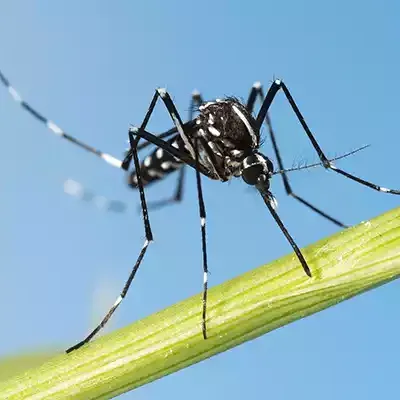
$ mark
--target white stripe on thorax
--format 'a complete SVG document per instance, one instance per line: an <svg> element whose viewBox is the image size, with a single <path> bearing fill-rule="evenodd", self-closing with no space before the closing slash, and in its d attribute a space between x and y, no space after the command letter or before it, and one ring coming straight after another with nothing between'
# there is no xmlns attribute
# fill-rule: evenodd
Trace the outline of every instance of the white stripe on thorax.
<svg viewBox="0 0 400 400"><path fill-rule="evenodd" d="M233 104L232 107L235 112L239 117L242 121L248 130L252 140L253 146L256 147L257 145L257 137L247 118L244 115L239 109L236 105Z"/></svg>

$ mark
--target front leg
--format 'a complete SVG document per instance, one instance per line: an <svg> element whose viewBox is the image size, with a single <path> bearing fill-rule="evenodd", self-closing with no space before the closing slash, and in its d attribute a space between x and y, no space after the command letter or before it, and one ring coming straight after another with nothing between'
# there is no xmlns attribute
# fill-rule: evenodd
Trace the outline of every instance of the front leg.
<svg viewBox="0 0 400 400"><path fill-rule="evenodd" d="M386 188L360 178L336 167L326 156L322 150L310 129L286 85L280 80L275 80L270 87L264 100L256 120L258 127L260 127L264 119L266 118L268 110L274 98L279 90L282 90L292 109L303 128L312 145L317 153L324 167L342 175L352 180L377 191L398 195L400 195L400 190Z"/></svg>
<svg viewBox="0 0 400 400"><path fill-rule="evenodd" d="M146 238L140 252L128 278L120 294L113 305L97 327L84 339L75 345L66 350L67 354L81 347L89 342L107 323L128 293L130 287L149 245L153 240L153 236L149 219L142 180L139 172L138 173L138 185L143 215L145 235ZM129 135L130 143L135 166L138 172L140 169L140 165L137 152L137 147L139 138L134 138L130 132Z"/></svg>
<svg viewBox="0 0 400 400"><path fill-rule="evenodd" d="M279 168L282 172L281 174L283 182L284 187L287 195L295 199L316 213L337 225L344 228L349 227L343 223L315 206L294 192L290 184L289 179L285 171L280 151L277 142L274 130L273 130L270 118L268 112L265 112L265 117L264 119L268 129L269 135L275 155ZM247 107L251 113L254 108L257 97L259 98L264 106L265 98L261 84L258 82L253 85L253 86L248 99Z"/></svg>
<svg viewBox="0 0 400 400"><path fill-rule="evenodd" d="M161 149L165 150L175 157L186 163L194 168L196 172L196 181L198 194L198 198L202 244L203 268L202 327L202 333L205 340L207 338L206 325L206 317L208 285L208 267L207 258L206 235L206 214L201 183L201 172L207 176L212 177L213 175L201 164L199 159L198 144L199 138L193 137L194 145L192 141L183 129L183 124L178 112L169 95L165 89L157 89L145 118L144 123L140 128L131 128L129 133L136 136L138 142L142 137L151 142ZM145 131L146 125L154 109L156 102L159 97L162 99L184 143L185 148L190 154L174 147L158 137L150 133Z"/></svg>
<svg viewBox="0 0 400 400"><path fill-rule="evenodd" d="M154 201L148 204L149 209L153 210L162 208L165 206L180 202L182 201L183 197L184 187L185 169L185 165L181 165L179 169L179 173L174 194L170 197L166 199L162 199L157 201ZM193 115L196 109L203 104L203 99L201 95L198 91L193 91L189 107L188 124L193 120ZM144 145L138 146L142 148L146 145L151 144L150 142L146 142ZM178 129L173 128L174 132ZM163 136L158 135L159 139Z"/></svg>

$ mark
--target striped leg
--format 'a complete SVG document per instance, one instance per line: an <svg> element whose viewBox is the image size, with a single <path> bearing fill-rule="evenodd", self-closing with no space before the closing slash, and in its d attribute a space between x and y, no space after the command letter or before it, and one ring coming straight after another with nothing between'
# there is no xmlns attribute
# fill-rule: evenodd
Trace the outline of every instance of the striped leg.
<svg viewBox="0 0 400 400"><path fill-rule="evenodd" d="M42 123L50 130L56 135L99 157L109 164L117 168L121 168L122 161L89 145L70 135L66 133L57 125L52 121L44 116L34 108L28 103L24 101L18 92L13 88L8 80L0 70L0 82L7 88L9 93L15 102L17 102L20 106L34 117L34 118Z"/></svg>
<svg viewBox="0 0 400 400"><path fill-rule="evenodd" d="M360 178L336 167L326 156L322 150L308 126L291 94L284 82L280 80L275 80L271 85L265 97L256 119L258 127L260 127L267 115L269 109L278 91L282 90L292 109L303 128L311 143L318 155L324 167L342 175L365 186L380 192L400 195L400 190L385 188Z"/></svg>
<svg viewBox="0 0 400 400"><path fill-rule="evenodd" d="M272 128L272 125L268 113L265 113L265 120L273 148L277 161L279 168L282 172L281 174L285 190L287 194L295 199L321 216L327 219L333 223L341 227L349 227L318 208L306 200L302 197L293 192L293 191L286 173L284 169L283 161L278 147L275 134ZM261 84L257 81L252 88L248 99L247 106L250 112L253 112L254 106L258 96L263 104L265 98Z"/></svg>
<svg viewBox="0 0 400 400"><path fill-rule="evenodd" d="M139 128L131 128L131 132L139 138L143 138L154 144L161 149L165 150L178 159L188 164L196 170L196 180L197 186L202 242L203 268L203 292L202 325L202 333L205 340L207 338L206 327L207 296L208 290L208 269L206 239L206 213L201 184L201 173L207 176L215 178L212 173L203 167L199 161L199 155L197 150L198 146L198 139L195 138L193 144L184 131L182 122L178 112L169 95L164 89L158 89L154 96L145 119L147 122L152 113L158 97L161 97L183 141L188 152L195 157L191 158L188 153L184 153L167 142L145 131L143 127Z"/></svg>
<svg viewBox="0 0 400 400"><path fill-rule="evenodd" d="M149 245L153 240L153 236L149 219L142 179L140 173L140 166L137 147L140 137L134 138L133 134L129 131L129 138L132 152L131 153L133 158L138 180L138 186L142 208L145 232L146 239L140 252L136 262L125 284L123 289L113 305L100 323L84 340L69 348L66 352L68 353L79 348L90 341L106 324L127 294L133 280L137 272ZM144 129L149 119L145 119L141 127Z"/></svg>
<svg viewBox="0 0 400 400"><path fill-rule="evenodd" d="M196 172L196 179L198 195L198 199L201 231L202 243L203 265L203 286L202 331L204 339L207 339L206 326L207 295L208 291L208 270L206 232L206 212L201 183L201 172L208 176L209 172L204 170L200 163L197 148L199 140L195 139L195 159L193 164L193 162L188 165L192 166ZM154 144L159 148L171 153L175 157L183 162L188 163L187 154L180 151L168 143L161 140L156 136L146 131L135 128L131 128L131 132L136 135L149 141Z"/></svg>
<svg viewBox="0 0 400 400"><path fill-rule="evenodd" d="M174 194L170 198L154 201L148 203L148 208L152 210L163 208L165 206L180 202L181 202L183 198L183 194L185 171L185 165L181 164ZM191 101L189 109L188 121L192 121L195 108L200 106L203 102L201 95L198 91L193 91Z"/></svg>
<svg viewBox="0 0 400 400"><path fill-rule="evenodd" d="M203 266L203 282L202 313L202 330L203 338L207 339L206 319L207 317L207 305L208 283L208 270L207 253L206 230L206 212L201 183L201 177L199 169L197 167L196 171L196 180L198 196L199 211L201 231L202 244ZM198 139L195 139L195 162L198 167L199 164Z"/></svg>

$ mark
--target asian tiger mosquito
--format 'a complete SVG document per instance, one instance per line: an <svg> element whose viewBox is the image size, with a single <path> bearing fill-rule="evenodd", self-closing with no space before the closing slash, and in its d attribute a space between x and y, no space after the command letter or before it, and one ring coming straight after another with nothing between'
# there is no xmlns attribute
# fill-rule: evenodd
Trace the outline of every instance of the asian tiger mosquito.
<svg viewBox="0 0 400 400"><path fill-rule="evenodd" d="M233 177L241 177L249 185L257 189L272 216L293 249L306 274L312 276L310 269L300 250L282 222L276 211L277 202L270 190L270 180L274 174L281 174L286 193L326 219L341 227L347 226L324 212L293 192L285 170L268 113L269 108L279 90L282 90L285 96L317 154L322 166L377 191L399 195L400 191L385 188L360 178L336 167L332 162L360 150L361 148L337 158L329 160L324 154L304 119L287 86L280 79L273 80L265 97L260 83L254 83L245 106L238 99L231 97L204 103L198 93L193 93L188 123L183 122L171 98L165 88L156 90L144 119L140 127L131 127L128 132L130 147L123 162L88 145L66 133L50 120L46 118L24 101L0 71L0 80L7 88L10 94L22 107L56 134L101 158L112 166L128 171L133 159L135 169L129 176L129 185L139 190L146 240L120 295L102 321L85 339L68 349L67 354L89 342L104 326L118 307L126 295L150 243L153 239L144 190L145 186L162 178L172 172L180 169L175 196L152 205L156 207L181 200L184 174L184 166L188 165L195 168L201 229L204 278L203 283L202 336L207 339L206 314L208 279L208 270L206 240L206 213L201 184L201 174L215 180L227 181ZM162 100L174 124L173 128L157 136L145 130L158 99ZM260 129L265 121L279 168L275 173L271 160L260 152ZM137 152L150 144L154 144L157 148L140 164ZM258 96L263 104L255 118L251 115ZM193 110L195 105L199 105L199 114L193 119ZM139 142L143 137L147 142L139 146Z"/></svg>

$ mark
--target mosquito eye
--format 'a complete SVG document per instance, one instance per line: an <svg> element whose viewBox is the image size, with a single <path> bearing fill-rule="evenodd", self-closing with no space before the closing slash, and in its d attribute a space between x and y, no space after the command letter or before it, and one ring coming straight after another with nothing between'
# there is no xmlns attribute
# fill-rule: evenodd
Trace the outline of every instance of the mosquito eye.
<svg viewBox="0 0 400 400"><path fill-rule="evenodd" d="M258 181L258 179L263 172L263 166L260 164L254 164L242 170L242 177L245 182L250 185L255 185Z"/></svg>

